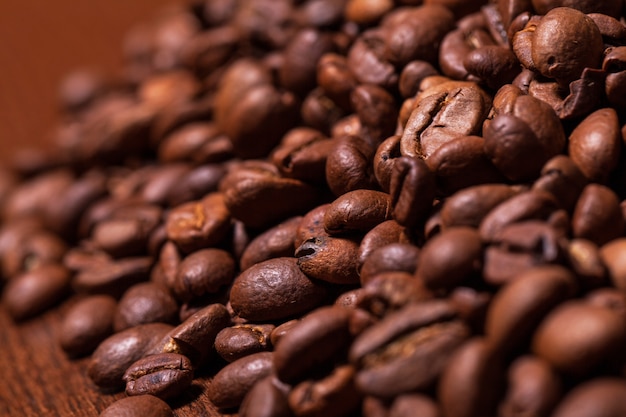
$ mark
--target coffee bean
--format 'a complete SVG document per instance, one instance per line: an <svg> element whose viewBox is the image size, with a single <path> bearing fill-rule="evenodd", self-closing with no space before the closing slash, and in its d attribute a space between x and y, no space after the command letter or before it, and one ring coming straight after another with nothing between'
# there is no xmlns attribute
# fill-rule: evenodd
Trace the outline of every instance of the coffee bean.
<svg viewBox="0 0 626 417"><path fill-rule="evenodd" d="M569 392L557 407L552 415L559 417L571 416L574 417L585 417L595 415L602 413L606 415L618 415L624 412L624 405L621 399L626 391L626 386L621 379L609 377L601 377L592 379L576 386L573 390Z"/></svg>
<svg viewBox="0 0 626 417"><path fill-rule="evenodd" d="M88 296L78 301L68 310L64 316L59 333L59 342L64 351L70 356L75 357L90 354L102 341L113 333L113 328L114 316L117 304L114 298L106 295L95 295Z"/></svg>
<svg viewBox="0 0 626 417"><path fill-rule="evenodd" d="M125 393L130 396L145 395L153 395L162 399L167 399L176 397L189 387L193 379L193 371L191 361L183 355L172 353L163 353L147 356L135 362L127 369L122 378L126 384Z"/></svg>
<svg viewBox="0 0 626 417"><path fill-rule="evenodd" d="M140 417L148 415L156 417L173 417L174 413L167 403L157 397L150 395L139 395L118 400L104 410L99 416L102 417L114 417L118 416L133 417Z"/></svg>
<svg viewBox="0 0 626 417"><path fill-rule="evenodd" d="M272 361L273 353L269 352L259 352L241 358L227 365L223 368L214 376L208 389L207 394L211 402L217 407L221 409L226 409L236 407L240 405L247 393L256 383L269 375L272 368Z"/></svg>
<svg viewBox="0 0 626 417"><path fill-rule="evenodd" d="M124 382L122 378L128 367L136 361L152 351L160 340L171 330L173 326L162 323L152 323L136 326L110 336L99 344L90 359L87 370L88 377L99 387L106 390L113 390L121 388Z"/></svg>
<svg viewBox="0 0 626 417"><path fill-rule="evenodd" d="M97 262L89 265L74 277L72 281L72 286L77 292L90 294L103 293L118 296L131 286L148 278L149 270L152 264L152 259L148 257L130 257L114 261L108 262Z"/></svg>
<svg viewBox="0 0 626 417"><path fill-rule="evenodd" d="M245 396L239 409L239 415L243 417L288 417L292 415L287 399L286 393L277 386L282 384L276 382L275 377L270 375L256 383Z"/></svg>
<svg viewBox="0 0 626 417"><path fill-rule="evenodd" d="M242 324L222 329L217 335L215 339L215 348L218 354L228 362L232 362L242 357L255 353L272 350L272 345L270 335L276 326L269 324L260 325L248 324Z"/></svg>
<svg viewBox="0 0 626 417"><path fill-rule="evenodd" d="M296 258L283 258L273 259L256 264L241 273L234 281L230 295L230 301L234 310L239 316L250 320L259 321L274 320L288 317L306 312L321 304L327 294L327 289L320 283L307 277L298 267Z"/></svg>
<svg viewBox="0 0 626 417"><path fill-rule="evenodd" d="M2 296L2 302L6 307L10 315L16 320L23 320L34 316L41 313L60 301L68 292L70 288L70 281L71 277L69 271L61 265L55 264L44 265L16 276L9 281L3 291Z"/></svg>
<svg viewBox="0 0 626 417"><path fill-rule="evenodd" d="M178 267L172 290L181 300L188 301L200 298L207 294L213 294L219 292L220 289L231 284L235 276L235 262L231 255L227 252L220 249L211 248L209 249L202 249L192 253L183 259Z"/></svg>
<svg viewBox="0 0 626 417"><path fill-rule="evenodd" d="M247 269L255 264L272 258L293 256L295 249L295 243L297 231L303 220L303 216L297 216L287 220L272 228L264 232L251 241L246 247L240 259L240 266L241 270Z"/></svg>
<svg viewBox="0 0 626 417"><path fill-rule="evenodd" d="M382 397L391 397L418 389L425 389L431 386L439 376L453 351L468 337L469 332L465 325L454 319L455 313L446 302L432 301L407 306L403 309L385 316L381 321L365 330L352 344L349 355L350 361L357 366L356 385L361 392ZM400 355L394 352L405 352ZM399 375L412 375L403 377Z"/></svg>
<svg viewBox="0 0 626 417"><path fill-rule="evenodd" d="M347 237L338 237L322 235L308 239L297 248L294 255L297 259L297 265L304 274L310 278L336 284L354 284L358 282L358 276L357 263L358 259L359 243L358 239Z"/></svg>
<svg viewBox="0 0 626 417"><path fill-rule="evenodd" d="M324 228L326 232L332 235L339 235L357 232L367 232L375 226L391 218L391 203L388 194L379 191L369 190L355 190L346 193L334 200L327 209L324 215Z"/></svg>
<svg viewBox="0 0 626 417"><path fill-rule="evenodd" d="M149 282L137 284L131 287L124 293L117 306L114 321L114 331L119 332L128 328L142 324L158 322L173 324L176 322L178 314L178 304L174 298L166 288L160 285Z"/></svg>

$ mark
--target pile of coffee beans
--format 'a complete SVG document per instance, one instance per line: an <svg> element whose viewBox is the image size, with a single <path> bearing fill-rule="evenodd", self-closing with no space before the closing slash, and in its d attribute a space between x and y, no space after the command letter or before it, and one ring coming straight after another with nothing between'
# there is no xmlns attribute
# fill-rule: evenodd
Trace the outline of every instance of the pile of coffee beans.
<svg viewBox="0 0 626 417"><path fill-rule="evenodd" d="M212 376L206 392L218 409L244 417L523 417L589 417L626 415L626 31L623 0L204 0L167 11L129 34L124 47L126 62L123 74L108 78L81 71L70 75L60 88L64 117L51 151L23 153L0 176L0 263L3 307L18 321L33 317L64 300L68 304L58 341L70 357L90 356L86 373L103 392L125 390L127 396L100 415L173 415L167 403L178 400L198 376Z"/></svg>

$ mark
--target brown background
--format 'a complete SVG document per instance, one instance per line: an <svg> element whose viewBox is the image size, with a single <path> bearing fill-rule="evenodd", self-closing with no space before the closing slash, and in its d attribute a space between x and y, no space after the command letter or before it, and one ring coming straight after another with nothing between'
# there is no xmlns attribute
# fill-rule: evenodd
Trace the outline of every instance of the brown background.
<svg viewBox="0 0 626 417"><path fill-rule="evenodd" d="M136 22L149 21L164 4L175 4L176 0L0 0L0 161L8 161L13 150L42 143L58 117L56 104L59 82L68 71L82 67L101 69L107 74L119 70L122 62L122 40L125 32ZM85 369L86 359L69 360L59 347L57 342L60 318L66 306L65 304L35 319L19 324L12 323L4 309L0 307L0 417L41 417L95 416L118 398L124 397L123 393L107 394L99 392L87 377ZM177 417L205 416L220 416L208 401L204 388L207 379L201 377L195 380L185 399L173 405Z"/></svg>
<svg viewBox="0 0 626 417"><path fill-rule="evenodd" d="M122 38L133 24L147 21L166 5L185 4L184 0L0 0L0 147L0 160L7 160L14 149L33 145L45 140L56 120L58 86L64 75L78 68L93 68L103 70L105 74L111 74L122 66Z"/></svg>

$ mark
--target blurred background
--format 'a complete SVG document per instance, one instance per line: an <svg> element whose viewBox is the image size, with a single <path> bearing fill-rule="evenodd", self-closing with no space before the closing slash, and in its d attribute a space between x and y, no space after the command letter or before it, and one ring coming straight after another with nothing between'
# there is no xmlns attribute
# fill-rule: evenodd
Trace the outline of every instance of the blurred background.
<svg viewBox="0 0 626 417"><path fill-rule="evenodd" d="M125 34L136 24L149 21L159 10L168 5L185 4L183 0L0 0L0 161L8 161L15 150L44 144L51 130L59 119L57 100L60 82L70 71L82 68L100 69L105 75L118 72L122 65L122 44Z"/></svg>

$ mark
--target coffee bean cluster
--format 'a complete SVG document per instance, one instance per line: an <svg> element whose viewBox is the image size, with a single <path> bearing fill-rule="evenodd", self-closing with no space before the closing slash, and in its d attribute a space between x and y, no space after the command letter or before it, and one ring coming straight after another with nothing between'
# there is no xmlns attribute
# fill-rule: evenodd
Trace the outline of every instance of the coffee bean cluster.
<svg viewBox="0 0 626 417"><path fill-rule="evenodd" d="M173 415L165 401L179 401L199 374L213 377L205 389L216 408L245 417L544 417L626 416L626 45L622 0L206 0L170 10L131 32L124 43L124 73L108 78L80 71L69 76L60 89L65 120L55 133L53 150L22 153L0 176L0 263L3 305L17 321L33 317L70 296L58 341L70 357L89 356L87 374L105 392L125 389L127 396L100 415Z"/></svg>

